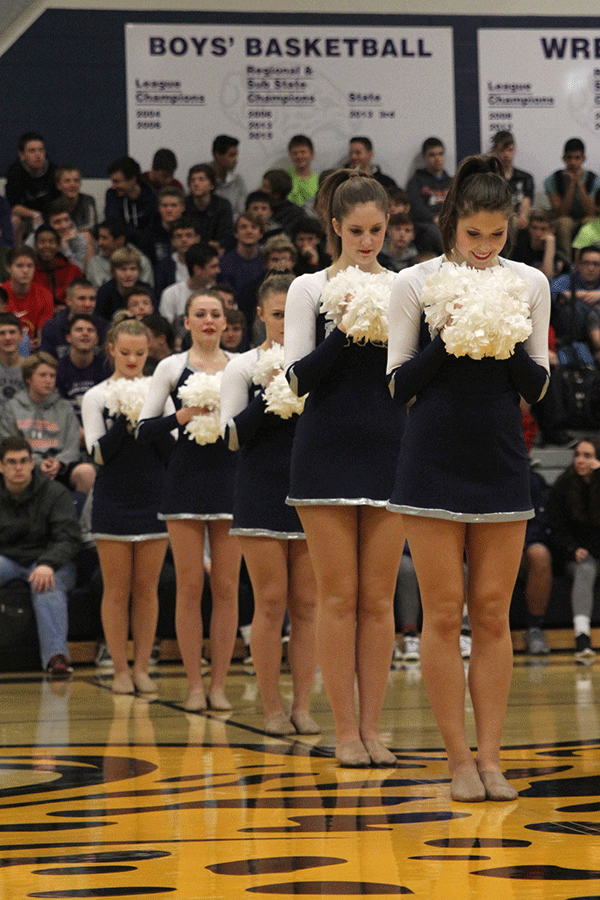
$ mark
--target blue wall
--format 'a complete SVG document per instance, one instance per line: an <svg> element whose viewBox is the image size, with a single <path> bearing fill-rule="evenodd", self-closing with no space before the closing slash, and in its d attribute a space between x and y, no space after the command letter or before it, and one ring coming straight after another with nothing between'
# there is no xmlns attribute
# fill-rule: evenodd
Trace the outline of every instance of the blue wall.
<svg viewBox="0 0 600 900"><path fill-rule="evenodd" d="M45 12L0 59L0 83L5 85L3 96L3 131L0 149L0 172L4 174L15 156L19 135L28 130L40 131L45 137L49 156L56 163L73 162L81 167L84 178L105 178L108 162L127 151L127 137L124 27L127 22L263 24L354 24L357 17L340 15L284 14L254 14L68 10L51 10ZM420 16L372 15L363 17L362 23L377 26L451 26L454 30L455 60L457 159L479 150L479 115L476 35L479 27L589 28L598 26L595 18ZM432 86L424 86L423 96L414 99L421 103Z"/></svg>

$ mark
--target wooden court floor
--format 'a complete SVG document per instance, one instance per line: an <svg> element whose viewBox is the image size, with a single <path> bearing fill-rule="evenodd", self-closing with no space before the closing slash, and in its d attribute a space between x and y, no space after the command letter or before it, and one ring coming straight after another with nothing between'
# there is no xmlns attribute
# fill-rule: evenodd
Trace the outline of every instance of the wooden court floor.
<svg viewBox="0 0 600 900"><path fill-rule="evenodd" d="M156 672L157 699L114 696L92 667L78 667L70 683L53 683L33 674L0 676L0 900L35 898L152 898L167 894L178 900L223 898L313 896L347 898L411 895L420 900L521 900L600 900L600 727L598 701L600 665L578 666L570 654L557 652L541 662L517 655L502 757L504 771L520 792L518 801L508 804L458 804L450 801L444 753L429 708L418 665L391 671L383 721L385 738L398 756L397 769L341 770L333 762L331 721L320 682L316 683L313 708L324 732L316 738L270 738L264 734L255 675L240 663L233 666L227 689L236 709L232 714L187 714L179 707L186 687L180 664L162 664ZM289 675L283 675L284 689L289 696Z"/></svg>

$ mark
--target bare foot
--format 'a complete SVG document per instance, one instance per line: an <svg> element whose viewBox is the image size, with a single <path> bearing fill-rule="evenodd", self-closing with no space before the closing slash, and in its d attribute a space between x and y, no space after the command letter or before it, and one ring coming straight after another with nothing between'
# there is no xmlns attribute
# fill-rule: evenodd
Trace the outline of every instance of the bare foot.
<svg viewBox="0 0 600 900"><path fill-rule="evenodd" d="M486 791L479 774L476 769L471 769L456 773L452 779L450 792L453 800L459 802L483 802L486 798Z"/></svg>
<svg viewBox="0 0 600 900"><path fill-rule="evenodd" d="M233 708L230 702L229 702L222 689L210 688L208 695L208 705L211 710L218 711L231 711Z"/></svg>
<svg viewBox="0 0 600 900"><path fill-rule="evenodd" d="M266 719L264 729L269 735L279 735L283 736L288 735L295 734L296 730L289 717L286 713L282 712L274 715Z"/></svg>
<svg viewBox="0 0 600 900"><path fill-rule="evenodd" d="M515 801L518 797L518 792L506 779L502 773L498 771L483 771L479 770L479 775L485 789L486 798L493 801L506 802Z"/></svg>
<svg viewBox="0 0 600 900"><path fill-rule="evenodd" d="M337 745L335 755L340 767L361 768L371 767L371 759L364 745L360 739L356 739L351 741Z"/></svg>
<svg viewBox="0 0 600 900"><path fill-rule="evenodd" d="M201 689L191 691L188 697L183 703L183 707L186 711L193 712L203 711L207 709L207 702L203 689Z"/></svg>
<svg viewBox="0 0 600 900"><path fill-rule="evenodd" d="M364 739L363 743L369 755L372 765L378 767L392 767L397 765L397 758L392 752L388 750L378 738Z"/></svg>
<svg viewBox="0 0 600 900"><path fill-rule="evenodd" d="M298 734L311 735L318 734L322 731L318 724L307 711L299 711L291 714L291 721L294 726L296 731Z"/></svg>

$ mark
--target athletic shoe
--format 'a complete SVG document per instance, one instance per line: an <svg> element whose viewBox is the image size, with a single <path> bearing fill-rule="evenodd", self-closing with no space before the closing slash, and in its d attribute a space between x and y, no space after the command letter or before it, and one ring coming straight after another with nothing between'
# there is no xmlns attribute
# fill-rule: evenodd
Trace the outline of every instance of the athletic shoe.
<svg viewBox="0 0 600 900"><path fill-rule="evenodd" d="M113 670L114 666L112 658L105 642L99 642L95 658L95 663L96 667L108 670Z"/></svg>
<svg viewBox="0 0 600 900"><path fill-rule="evenodd" d="M541 628L533 626L528 628L525 636L528 653L532 655L546 655L550 653L550 648L546 642Z"/></svg>
<svg viewBox="0 0 600 900"><path fill-rule="evenodd" d="M465 633L461 633L459 640L459 645L462 658L466 659L470 658L471 654L472 639L471 634Z"/></svg>
<svg viewBox="0 0 600 900"><path fill-rule="evenodd" d="M576 635L576 645L575 656L576 660L585 663L590 661L595 658L595 651L592 649L591 644L590 636L584 633Z"/></svg>
<svg viewBox="0 0 600 900"><path fill-rule="evenodd" d="M403 638L403 657L404 661L418 661L420 658L420 638L416 635L406 634Z"/></svg>
<svg viewBox="0 0 600 900"><path fill-rule="evenodd" d="M401 662L403 658L403 654L401 648L395 643L394 646L392 656L392 662Z"/></svg>
<svg viewBox="0 0 600 900"><path fill-rule="evenodd" d="M153 645L150 657L149 665L153 667L157 665L160 659L161 649L161 643L159 639L156 639Z"/></svg>
<svg viewBox="0 0 600 900"><path fill-rule="evenodd" d="M69 664L67 658L62 654L55 654L50 660L47 666L47 671L51 678L60 679L66 679L73 673L73 669Z"/></svg>

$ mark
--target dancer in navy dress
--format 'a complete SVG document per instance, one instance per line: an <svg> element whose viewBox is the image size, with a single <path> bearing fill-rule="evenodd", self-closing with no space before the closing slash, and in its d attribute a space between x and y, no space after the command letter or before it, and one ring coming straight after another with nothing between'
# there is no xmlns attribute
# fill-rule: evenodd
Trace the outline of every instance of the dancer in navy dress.
<svg viewBox="0 0 600 900"><path fill-rule="evenodd" d="M168 434L159 442L140 446L134 436L134 426L124 414L107 410L107 399L115 381L139 379L140 386L147 380L141 378L148 352L150 335L147 328L127 313L119 313L107 336L107 348L115 367L114 375L87 391L82 398L82 417L87 449L98 465L92 503L92 535L96 542L103 582L101 611L104 634L114 665L113 693L154 693L157 687L148 674L148 670L158 616L158 582L168 543L165 526L156 518L165 471L165 460L173 442ZM131 626L134 650L133 674L129 671L127 649L130 620L129 607L131 594Z"/></svg>
<svg viewBox="0 0 600 900"><path fill-rule="evenodd" d="M403 411L390 400L385 377L385 347L370 342L358 343L346 335L344 323L334 327L320 311L321 294L328 280L352 266L372 275L385 272L377 261L386 232L388 196L376 180L347 169L332 173L323 186L322 199L334 261L330 269L296 278L290 290L286 307L285 358L288 379L295 394L308 396L296 430L292 455L289 502L296 505L305 533L318 585L317 653L335 722L337 761L344 766L394 765L397 758L380 742L379 723L394 642L393 598L404 539L402 524L385 509L392 488L404 417ZM359 718L354 709L355 681L358 685Z"/></svg>
<svg viewBox="0 0 600 900"><path fill-rule="evenodd" d="M163 359L155 369L148 397L141 412L138 433L140 441L152 440L159 434L178 428L179 435L168 465L160 515L166 521L175 564L177 586L176 609L176 629L179 646L189 684L189 695L184 704L187 710L215 709L228 710L231 706L224 693L224 683L231 660L237 631L239 574L241 557L238 539L229 535L232 515L236 457L218 435L218 420L214 442L201 444L189 437L186 427L197 416L211 413L203 407L183 405L178 391L194 373L218 374L226 367L230 357L218 346L226 324L223 303L218 293L208 292L191 294L186 305L184 324L191 334L191 350ZM202 682L202 638L201 601L204 579L203 567L205 528L208 532L211 560L210 578L212 599L211 632L211 683L207 699ZM163 415L170 396L177 411L170 415Z"/></svg>
<svg viewBox="0 0 600 900"><path fill-rule="evenodd" d="M291 448L298 415L285 418L267 410L264 390L253 382L255 366L274 343L283 346L286 296L293 277L276 274L264 281L259 290L257 312L266 329L266 340L261 346L233 358L225 369L222 382L221 419L225 439L232 450L239 450L232 533L238 535L254 592L254 614L251 631L251 650L262 698L266 731L271 734L315 734L321 730L309 713L309 699L315 672L315 622L316 588L305 537L296 510L284 502L288 491ZM281 666L281 632L286 609L290 616L289 658L293 687L291 715L284 708L278 685Z"/></svg>
<svg viewBox="0 0 600 900"><path fill-rule="evenodd" d="M429 696L448 754L452 799L463 801L512 800L518 795L500 771L500 745L513 665L508 611L522 553L527 519L534 515L529 494L529 468L519 411L519 394L531 404L544 393L548 376L549 287L546 278L536 269L499 258L512 212L512 196L495 157L470 157L463 162L453 181L439 218L446 256L409 268L397 276L390 305L388 369L392 394L401 405L411 402L390 509L402 514L419 583L423 609L421 665ZM451 330L469 315L469 303L483 278L517 285L493 296L488 286L485 303L501 302L508 314L500 317L506 331L510 325L508 312L509 290L519 290L532 329L529 337L514 344L512 355L495 352L480 358L448 351ZM428 337L424 334L422 293L438 278L443 262L449 275L469 278L470 292ZM475 719L478 749L476 761L470 750L464 722L465 676L459 645L464 593L463 554L468 562L467 600L473 639L468 678ZM498 317L487 328L496 328Z"/></svg>

